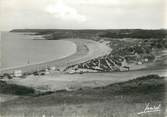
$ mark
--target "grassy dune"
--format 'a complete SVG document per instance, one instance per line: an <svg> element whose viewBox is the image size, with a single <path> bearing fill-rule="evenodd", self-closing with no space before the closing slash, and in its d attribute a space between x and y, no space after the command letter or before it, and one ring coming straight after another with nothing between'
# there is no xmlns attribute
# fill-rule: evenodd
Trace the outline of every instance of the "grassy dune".
<svg viewBox="0 0 167 117"><path fill-rule="evenodd" d="M58 91L54 93L45 95L40 95L28 97L21 97L17 99L6 102L0 105L4 107L1 112L2 116L3 117L12 115L12 117L26 114L29 117L41 117L43 114L47 117L51 117L51 115L55 117L159 117L164 116L165 103L165 85L166 83L164 77L160 77L157 75L149 75L132 80L124 82L109 85L104 87L92 88L88 88L80 89L76 91L71 91L71 92L63 90L62 91ZM160 104L161 106L161 111L159 112L147 113L142 115L138 115L137 113L143 111L145 107L149 102L151 106L156 106Z"/></svg>

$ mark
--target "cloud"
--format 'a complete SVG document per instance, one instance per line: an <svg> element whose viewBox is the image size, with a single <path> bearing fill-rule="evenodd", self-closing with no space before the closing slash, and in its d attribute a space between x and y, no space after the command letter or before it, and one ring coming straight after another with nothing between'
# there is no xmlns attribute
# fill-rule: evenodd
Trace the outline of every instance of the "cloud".
<svg viewBox="0 0 167 117"><path fill-rule="evenodd" d="M155 4L164 2L164 0L63 0L61 1L65 1L69 3L78 4L93 5L136 5L151 4Z"/></svg>
<svg viewBox="0 0 167 117"><path fill-rule="evenodd" d="M82 28L163 28L163 27L167 28L167 8L164 6L167 6L167 1L165 4L165 0L0 0L0 30L6 30L14 28L77 28L81 29Z"/></svg>
<svg viewBox="0 0 167 117"><path fill-rule="evenodd" d="M80 22L85 22L87 20L85 16L79 13L78 12L75 8L69 6L61 1L58 1L57 3L49 5L46 7L46 11L51 14L55 16L57 18L64 20L74 20Z"/></svg>

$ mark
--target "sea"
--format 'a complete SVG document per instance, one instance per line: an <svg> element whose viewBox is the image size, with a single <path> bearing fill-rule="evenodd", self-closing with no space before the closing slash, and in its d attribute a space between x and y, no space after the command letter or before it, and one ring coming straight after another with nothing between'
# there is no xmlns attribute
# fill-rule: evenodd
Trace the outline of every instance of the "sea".
<svg viewBox="0 0 167 117"><path fill-rule="evenodd" d="M39 35L37 36L32 33L25 33L5 32L1 32L0 35L0 69L9 68L13 67L22 66L30 64L35 64L47 61L56 60L64 58L73 54L76 52L76 47L75 43L67 40L69 39L55 40L48 40L44 39L42 35Z"/></svg>

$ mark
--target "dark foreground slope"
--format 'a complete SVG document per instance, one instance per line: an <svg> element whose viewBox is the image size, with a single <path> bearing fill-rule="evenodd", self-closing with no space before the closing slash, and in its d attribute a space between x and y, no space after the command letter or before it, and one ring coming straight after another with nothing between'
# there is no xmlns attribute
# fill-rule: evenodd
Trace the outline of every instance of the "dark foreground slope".
<svg viewBox="0 0 167 117"><path fill-rule="evenodd" d="M160 105L160 112L147 113L139 116L147 117L159 117L164 116L164 111L166 103L165 98L165 93L166 91L165 86L167 83L164 77L160 77L157 75L148 75L150 76L145 76L132 80L124 82L109 85L104 87L92 88L88 88L80 89L76 91L71 91L71 92L63 90L64 91L58 91L54 93L46 95L40 95L28 97L21 97L15 100L8 101L1 104L5 109L0 112L4 115L7 113L9 114L10 112L5 112L8 111L12 108L19 108L21 106L28 107L25 111L24 109L19 111L22 115L28 111L32 111L29 107L33 108L33 113L41 116L41 113L46 115L46 117L53 115L56 117L63 117L61 116L70 117L74 117L73 112L78 116L91 117L138 117L139 115L137 113L144 110L145 107L148 103L151 106L155 106ZM16 110L12 109L12 114L16 114Z"/></svg>
<svg viewBox="0 0 167 117"><path fill-rule="evenodd" d="M4 94L15 95L24 95L22 96L29 95L34 95L35 94L35 90L32 88L27 87L23 86L21 86L14 84L8 84L4 81L0 81L0 94Z"/></svg>
<svg viewBox="0 0 167 117"><path fill-rule="evenodd" d="M71 104L76 103L81 103L93 101L104 100L112 100L113 96L131 96L129 101L131 102L132 100L136 101L138 100L135 99L140 99L137 101L141 102L149 101L160 101L164 99L165 89L165 83L166 85L165 78L163 77L161 77L157 75L148 75L150 76L145 76L141 77L131 80L124 82L117 83L113 84L103 87L92 88L86 87L88 88L82 88L78 90L74 91L70 91L62 90L56 91L56 92L49 95L46 95L42 94L42 96L38 94L38 95L31 97L26 97L22 98L22 97L14 102L6 102L9 103L21 104L23 100L24 104L33 104L38 105L38 103L43 105L48 104L60 104L65 102ZM18 89L14 89L12 90L16 90ZM41 101L44 103L40 103ZM54 100L53 98L54 96Z"/></svg>

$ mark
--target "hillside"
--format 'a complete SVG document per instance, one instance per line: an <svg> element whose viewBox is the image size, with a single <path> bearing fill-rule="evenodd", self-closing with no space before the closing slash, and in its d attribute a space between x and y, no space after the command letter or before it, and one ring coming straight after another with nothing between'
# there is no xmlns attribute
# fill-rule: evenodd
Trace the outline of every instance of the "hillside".
<svg viewBox="0 0 167 117"><path fill-rule="evenodd" d="M93 88L82 88L75 91L71 91L61 90L54 93L50 94L32 96L26 97L28 96L18 98L1 104L2 109L1 111L3 115L7 114L7 111L12 110L12 112L10 111L10 114L18 115L18 116L24 113L29 112L27 115L31 116L32 112L38 114L36 115L41 116L41 113L47 116L53 115L56 117L71 117L74 110L78 116L90 115L93 116L100 117L107 114L106 117L110 117L114 116L119 117L128 117L133 115L133 117L138 117L137 113L143 111L147 103L149 103L152 105L162 105L160 112L150 113L145 114L141 115L143 117L144 115L148 117L156 117L163 116L164 105L166 101L165 98L165 94L167 82L166 82L164 77L161 77L157 75L148 75L150 76L145 76L137 78L136 79L109 85L108 86ZM32 107L27 110L27 108L19 109L20 104L24 107Z"/></svg>
<svg viewBox="0 0 167 117"><path fill-rule="evenodd" d="M113 96L120 96L122 95L126 97L127 96L133 96L128 98L132 99L134 99L133 100L129 100L130 102L134 100L135 102L135 99L140 99L140 102L143 102L149 100L156 101L164 100L165 94L165 86L167 82L165 82L165 78L157 75L147 75L149 76L145 76L141 77L131 80L123 82L112 84L102 87L92 88L86 87L88 88L82 88L75 91L71 91L61 90L51 94L42 94L42 96L39 95L39 94L34 97L27 97L27 99L25 100L26 96L25 98L16 99L18 100L14 101L15 104L27 103L28 104L40 104L41 100L43 100L43 104L59 104L64 102L65 101L67 103L80 103L92 101L105 100L112 100ZM5 102L8 103L12 103L13 101L9 102ZM54 100L53 100L49 98L53 98L54 96Z"/></svg>
<svg viewBox="0 0 167 117"><path fill-rule="evenodd" d="M167 56L166 54L158 54L157 52L161 53L160 52L167 49L167 39L132 39L128 38L124 39L110 39L106 38L108 39L102 39L98 41L101 43L103 43L112 48L112 50L110 54L87 61L86 62L70 66L67 67L64 71L69 73L73 73L92 72L102 72L121 71L125 71L137 69L143 69L147 68L148 65L153 65L157 63L158 60L162 58L166 58ZM163 63L164 61L165 60L161 60L161 63ZM164 65L160 67L162 67L166 65L165 62Z"/></svg>
<svg viewBox="0 0 167 117"><path fill-rule="evenodd" d="M153 38L165 38L167 34L167 31L164 29L151 30L139 29L107 29L103 30L89 29L83 29L79 30L71 29L13 29L15 30L11 30L11 32L32 32L36 34L37 35L45 35L44 37L47 39L52 39L50 40L65 38L82 38L95 39L107 37L108 38L139 38L143 39Z"/></svg>

